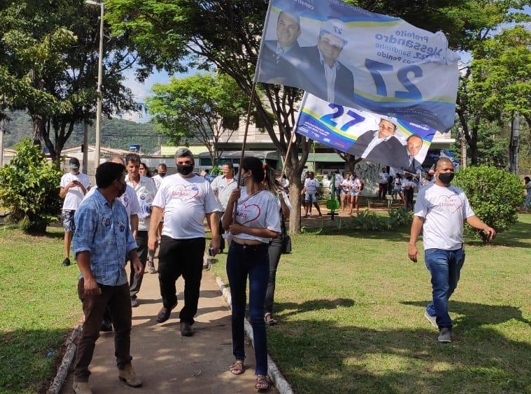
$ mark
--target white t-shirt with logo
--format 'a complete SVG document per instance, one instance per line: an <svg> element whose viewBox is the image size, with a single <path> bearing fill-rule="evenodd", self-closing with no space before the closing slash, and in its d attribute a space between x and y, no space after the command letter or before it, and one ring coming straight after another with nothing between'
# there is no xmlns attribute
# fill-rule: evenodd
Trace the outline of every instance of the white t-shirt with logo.
<svg viewBox="0 0 531 394"><path fill-rule="evenodd" d="M129 175L126 176L126 182L134 191L140 208L139 210L138 231L149 231L149 217L151 214L151 206L157 191L154 180L148 177L140 176L139 182L134 187L132 182L129 178Z"/></svg>
<svg viewBox="0 0 531 394"><path fill-rule="evenodd" d="M304 184L305 190L306 188L306 193L312 195L316 193L319 187L319 181L315 178L311 179L309 178L305 180Z"/></svg>
<svg viewBox="0 0 531 394"><path fill-rule="evenodd" d="M200 238L205 236L204 227L203 222L207 213L219 212L221 208L212 190L208 181L202 177L195 175L189 178L184 178L179 174L167 175L163 178L152 205L164 209L164 223L162 231L162 235L168 236L174 239L185 239Z"/></svg>
<svg viewBox="0 0 531 394"><path fill-rule="evenodd" d="M265 228L280 234L281 230L279 202L276 196L271 192L264 190L249 196L243 188L237 204L236 222L241 225L253 228ZM241 233L234 236L241 239L256 240L265 243L269 243L272 239Z"/></svg>
<svg viewBox="0 0 531 394"><path fill-rule="evenodd" d="M420 189L414 209L414 215L425 218L423 226L423 237L424 249L456 250L461 248L463 243L463 224L466 219L475 215L466 196L462 190L454 186L444 187L433 184Z"/></svg>
<svg viewBox="0 0 531 394"><path fill-rule="evenodd" d="M79 186L74 186L67 191L63 204L62 210L77 210L84 198L84 194L82 188ZM60 187L65 188L72 181L78 180L85 187L85 189L89 189L90 185L90 180L88 176L83 173L73 174L70 172L63 175L60 182Z"/></svg>
<svg viewBox="0 0 531 394"><path fill-rule="evenodd" d="M134 190L131 186L127 185L125 193L120 197L118 199L124 206L129 217L132 215L138 215L140 211L140 206L136 194ZM92 187L87 193L84 197L83 201L93 194L97 189L97 187Z"/></svg>

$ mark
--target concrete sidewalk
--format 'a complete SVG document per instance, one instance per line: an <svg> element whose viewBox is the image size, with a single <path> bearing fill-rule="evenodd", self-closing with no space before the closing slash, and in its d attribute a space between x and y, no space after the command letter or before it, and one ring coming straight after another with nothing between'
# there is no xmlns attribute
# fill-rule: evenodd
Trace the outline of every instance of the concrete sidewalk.
<svg viewBox="0 0 531 394"><path fill-rule="evenodd" d="M177 393L218 394L255 393L254 358L254 351L249 340L246 349L246 370L244 374L237 376L231 374L228 367L233 363L230 311L213 274L208 271L203 271L203 275L199 308L193 328L195 332L193 337L182 337L179 330L179 320L178 316L183 300L183 282L181 278L177 283L179 304L173 311L169 320L162 324L156 323L155 317L162 306L159 290L158 275L152 275L146 272L139 296L140 307L133 308L133 327L131 337L131 353L133 357L133 365L138 376L143 382L143 387L136 389L128 387L118 379L114 355L113 333L103 333L97 342L94 357L91 364L90 385L95 394L110 393L114 394L129 393ZM71 370L59 393L72 393L73 376ZM273 387L269 393L279 393Z"/></svg>

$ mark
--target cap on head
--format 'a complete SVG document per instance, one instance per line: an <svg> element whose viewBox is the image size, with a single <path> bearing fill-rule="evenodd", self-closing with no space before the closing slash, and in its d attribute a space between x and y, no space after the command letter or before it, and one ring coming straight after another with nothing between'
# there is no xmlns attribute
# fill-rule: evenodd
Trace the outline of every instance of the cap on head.
<svg viewBox="0 0 531 394"><path fill-rule="evenodd" d="M78 159L74 157L69 159L69 168L72 169L79 169L80 165L80 163Z"/></svg>
<svg viewBox="0 0 531 394"><path fill-rule="evenodd" d="M344 47L348 41L344 38L346 37L345 32L346 27L344 23L340 20L336 19L330 19L326 22L325 22L321 28L319 36L323 36L323 34L327 33L332 35L338 38L343 42Z"/></svg>

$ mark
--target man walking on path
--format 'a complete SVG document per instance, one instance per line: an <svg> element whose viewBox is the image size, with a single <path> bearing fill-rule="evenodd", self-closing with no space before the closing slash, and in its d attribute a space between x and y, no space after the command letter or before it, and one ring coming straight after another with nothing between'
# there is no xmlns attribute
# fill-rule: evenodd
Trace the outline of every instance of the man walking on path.
<svg viewBox="0 0 531 394"><path fill-rule="evenodd" d="M194 317L197 312L203 265L203 256L205 249L205 232L203 223L205 215L212 234L211 246L215 255L219 249L219 222L218 213L220 207L207 180L193 173L195 161L192 152L186 148L178 148L175 155L177 174L166 176L162 182L152 205L152 213L148 239L149 250L155 250L157 246L156 229L163 215L164 222L159 253L159 280L163 306L157 316L157 322L162 323L169 319L172 310L177 304L176 280L182 275L185 281L184 296L184 306L180 313L180 329L182 336L193 336L192 326L194 322Z"/></svg>
<svg viewBox="0 0 531 394"><path fill-rule="evenodd" d="M237 181L234 176L234 170L232 162L228 162L222 165L222 170L223 174L218 176L212 181L211 186L212 190L216 196L222 208L222 212L219 213L219 217L221 218L225 212L230 195L237 186ZM222 253L225 247L225 242L223 237L220 237L220 253ZM221 230L221 220L219 224Z"/></svg>
<svg viewBox="0 0 531 394"><path fill-rule="evenodd" d="M126 177L126 183L134 189L140 208L140 212L138 216L138 230L136 233L135 240L137 244L137 251L141 264L145 267L148 256L148 236L149 224L151 213L151 206L157 192L155 184L151 178L141 176L139 172L140 164L140 158L137 154L131 153L126 156L126 167L128 174ZM129 281L130 286L131 304L133 308L139 305L137 298L142 283L143 275L136 275L132 268ZM154 265L149 267L154 270Z"/></svg>
<svg viewBox="0 0 531 394"><path fill-rule="evenodd" d="M107 162L100 165L96 171L97 190L81 204L75 215L76 231L73 238L73 252L81 273L78 288L79 297L82 301L85 318L82 334L78 343L75 365L73 390L77 394L92 394L88 383L90 372L88 368L92 360L96 340L98 339L105 308L109 306L114 326L115 353L119 379L132 387L139 387L143 384L136 376L131 363L130 346L130 336L132 321L132 311L125 265L128 257L133 263L133 267L137 275L143 275L142 266L136 252L136 244L128 224L128 218L126 210L122 203L117 200L126 190L125 167L121 164Z"/></svg>
<svg viewBox="0 0 531 394"><path fill-rule="evenodd" d="M496 231L487 225L476 216L470 207L468 199L461 189L450 185L454 175L454 167L452 161L447 158L442 158L437 161L435 176L435 183L422 188L419 192L415 206L407 257L416 262L418 258L417 240L422 229L425 254L425 263L431 275L432 291L432 301L427 305L425 316L431 324L439 329L438 341L442 343L451 342L452 321L448 312L448 300L456 288L460 277L460 272L465 260L465 253L463 247L463 225L465 220L473 228L486 232L491 240L496 236Z"/></svg>

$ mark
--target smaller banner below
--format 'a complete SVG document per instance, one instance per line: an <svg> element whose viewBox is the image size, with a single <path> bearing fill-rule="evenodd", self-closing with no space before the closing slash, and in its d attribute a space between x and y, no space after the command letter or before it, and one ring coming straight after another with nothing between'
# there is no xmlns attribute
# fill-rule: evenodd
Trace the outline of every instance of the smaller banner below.
<svg viewBox="0 0 531 394"><path fill-rule="evenodd" d="M325 101L315 96L306 93L303 98L295 132L324 145L367 160L376 162L408 172L415 173L423 171L422 167L436 130L426 126L389 117L357 108L347 107Z"/></svg>

